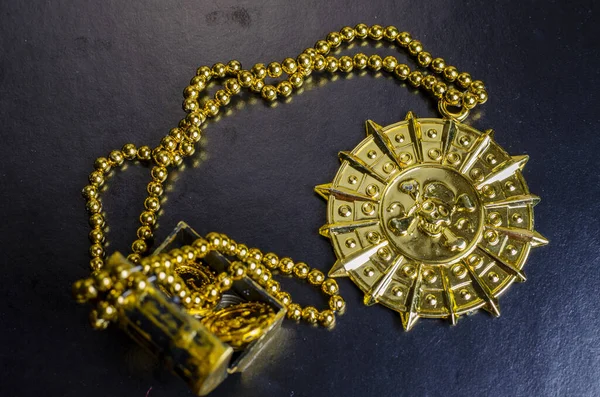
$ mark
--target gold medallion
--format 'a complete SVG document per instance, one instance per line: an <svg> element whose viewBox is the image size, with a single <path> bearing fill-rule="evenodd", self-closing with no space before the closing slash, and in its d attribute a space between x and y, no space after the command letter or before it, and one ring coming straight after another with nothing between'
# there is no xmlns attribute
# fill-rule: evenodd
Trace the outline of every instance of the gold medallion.
<svg viewBox="0 0 600 397"><path fill-rule="evenodd" d="M449 318L454 325L459 316L483 308L499 316L498 297L515 281L525 281L523 269L531 248L546 244L547 240L534 230L533 207L540 199L530 193L521 171L527 161L527 156L511 156L494 141L492 131L481 132L451 119L417 119L409 112L405 121L385 127L367 121L367 137L351 152L340 152L341 166L332 184L316 186L316 191L328 200L327 223L319 232L331 240L337 259L330 272L330 277L348 276L365 294L365 305L380 303L400 313L404 329L409 330L419 318Z"/></svg>
<svg viewBox="0 0 600 397"><path fill-rule="evenodd" d="M264 303L256 302L246 302L240 304L229 306L210 314L202 320L205 326L214 334L237 350L244 348L246 345L256 340L265 333L273 322L275 314L271 306Z"/></svg>

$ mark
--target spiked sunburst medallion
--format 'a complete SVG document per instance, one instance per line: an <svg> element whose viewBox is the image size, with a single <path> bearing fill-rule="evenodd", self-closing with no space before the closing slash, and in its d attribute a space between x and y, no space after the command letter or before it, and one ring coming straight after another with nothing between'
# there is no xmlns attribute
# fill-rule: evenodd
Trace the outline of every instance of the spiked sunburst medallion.
<svg viewBox="0 0 600 397"><path fill-rule="evenodd" d="M342 164L332 184L316 186L316 191L328 201L327 222L319 232L330 239L338 259L329 272L330 277L348 276L365 294L365 305L380 303L400 313L404 329L409 330L419 318L449 318L453 325L461 315L483 308L495 315L499 315L498 297L515 281L525 281L523 269L531 248L547 244L547 240L534 230L533 207L540 199L530 193L521 171L527 161L527 156L510 156L494 141L492 131L480 132L469 126L447 119L416 119L410 111L404 121L383 128L371 121L367 121L367 137L351 152L340 152Z"/></svg>

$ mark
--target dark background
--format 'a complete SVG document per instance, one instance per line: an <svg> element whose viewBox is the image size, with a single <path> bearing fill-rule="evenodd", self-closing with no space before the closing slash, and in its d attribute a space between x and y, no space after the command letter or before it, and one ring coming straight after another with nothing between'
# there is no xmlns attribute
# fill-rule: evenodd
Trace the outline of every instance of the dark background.
<svg viewBox="0 0 600 397"><path fill-rule="evenodd" d="M70 297L71 282L88 274L87 218L80 194L95 159L128 142L155 145L182 116L181 93L198 66L236 58L246 67L294 56L333 30L360 22L396 25L424 43L425 49L485 81L491 99L467 121L479 129L495 128L497 141L511 153L531 155L524 173L532 191L544 199L536 209L536 228L552 242L533 252L526 268L528 282L513 286L501 300L502 317L493 319L484 312L460 320L455 328L442 321L421 320L413 331L404 333L397 315L384 307L363 307L362 294L348 279L339 280L349 308L333 332L287 322L277 340L248 373L229 377L213 395L236 396L478 396L595 396L600 394L599 235L598 109L599 22L593 1L325 1L133 1L3 1L0 5L0 120L2 275L0 282L1 349L0 396L146 396L188 396L187 386L143 354L118 329L95 333L87 323L88 307L77 306ZM334 261L333 249L316 231L325 220L325 203L313 193L312 186L331 181L338 167L337 151L352 149L364 136L365 118L384 125L401 120L409 109L422 117L436 117L434 102L388 77L356 76L346 79L315 79L290 101L270 108L261 101L240 102L229 116L207 126L202 148L172 180L157 234L160 241L182 219L201 233L218 230L242 242L300 260L326 271ZM110 227L110 250L126 251L133 240L149 174L145 168L131 166L111 180L104 202ZM292 285L299 301L323 306L316 293L306 287ZM399 54L397 49L362 47L368 53Z"/></svg>

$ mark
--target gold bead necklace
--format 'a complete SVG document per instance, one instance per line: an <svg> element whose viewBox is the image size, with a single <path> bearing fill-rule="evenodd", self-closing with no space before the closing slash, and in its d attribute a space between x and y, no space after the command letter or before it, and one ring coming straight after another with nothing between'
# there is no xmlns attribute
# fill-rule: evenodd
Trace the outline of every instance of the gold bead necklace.
<svg viewBox="0 0 600 397"><path fill-rule="evenodd" d="M521 172L527 156L510 157L493 139L493 131L480 132L461 123L473 108L486 102L488 95L483 82L425 51L420 41L394 27L358 25L332 32L296 57L243 69L239 60L199 67L183 93L185 117L154 147L128 144L97 159L84 191L91 229L89 234L92 276L74 284L74 295L79 302L92 301L95 305L91 316L94 327L102 329L118 318L121 308L130 304L152 283L192 314L204 313L208 327L231 330L225 322L256 310L263 327L270 322L271 313L251 304L214 315L216 305L234 282L248 276L287 308L287 318L330 327L335 324L335 315L346 308L336 281L304 263L248 247L223 234L211 233L185 246L157 255L147 255L169 170L180 165L185 157L192 156L202 135L200 127L229 105L231 98L246 89L270 102L293 95L313 72L348 74L359 70L387 73L434 96L443 119L417 119L410 111L405 121L385 127L367 121L368 137L351 152L340 152L342 165L333 183L317 186L316 191L328 201L327 223L319 231L331 240L338 260L329 273L330 277L347 276L365 292L365 304L381 303L401 313L403 326L409 330L420 317L449 318L454 324L461 315L482 308L498 315L497 297L514 281L524 281L523 267L531 248L548 243L533 227L533 207L540 199L530 194ZM99 194L111 170L122 166L127 161L138 161L151 167L151 176L136 238L127 259L132 266L105 266L105 223ZM358 54L338 57L330 55L331 51L357 40L367 40L392 42L415 59L421 70L413 70L393 56ZM319 288L327 297L330 305L323 310L297 304L273 277L275 273L291 275ZM211 251L235 259L227 270L210 276L199 264ZM206 282L200 286L187 284L180 273L187 265L187 271L204 273ZM220 335L233 346L243 346L232 330ZM254 327L240 329L247 343L259 336ZM213 98L201 101L203 92L212 84L220 85Z"/></svg>

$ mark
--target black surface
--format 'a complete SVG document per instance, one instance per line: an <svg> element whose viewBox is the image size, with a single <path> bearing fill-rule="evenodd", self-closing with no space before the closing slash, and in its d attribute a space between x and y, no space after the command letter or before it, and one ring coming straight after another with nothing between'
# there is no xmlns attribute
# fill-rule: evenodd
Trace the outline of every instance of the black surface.
<svg viewBox="0 0 600 397"><path fill-rule="evenodd" d="M331 31L357 22L394 24L413 33L430 51L487 82L491 100L469 120L478 129L495 128L497 141L513 154L530 154L525 174L532 191L544 199L536 208L536 227L552 244L534 251L526 268L528 282L513 286L500 301L503 316L495 320L483 312L461 320L456 328L440 321L420 321L411 333L403 333L398 316L385 308L362 306L362 294L346 279L339 281L349 307L333 332L287 323L275 346L244 376L232 376L213 394L225 396L372 396L475 396L480 395L591 396L600 395L599 236L598 109L599 23L593 1L458 2L454 1L351 1L307 2L157 1L144 2L98 1L1 2L0 7L0 119L2 275L0 286L2 337L0 392L2 396L146 396L189 396L185 384L141 354L121 331L93 332L87 322L88 307L77 306L70 298L70 283L87 274L87 219L79 193L96 158L128 142L154 144L181 118L181 92L198 66L236 58L246 65L292 57ZM295 258L327 271L334 259L330 244L315 232L325 220L325 204L311 191L314 185L331 181L338 167L337 151L352 149L364 136L363 121L370 118L383 125L401 120L409 109L422 117L437 115L432 100L388 78L368 76L310 85L290 102L270 108L261 102L245 104L206 129L203 149L172 184L157 233L161 240L182 219L201 232L220 230L240 241ZM126 250L134 236L149 172L131 167L114 178L104 201L110 224L110 249ZM298 286L299 301L321 304L316 295ZM365 51L386 54L397 50L365 47Z"/></svg>

